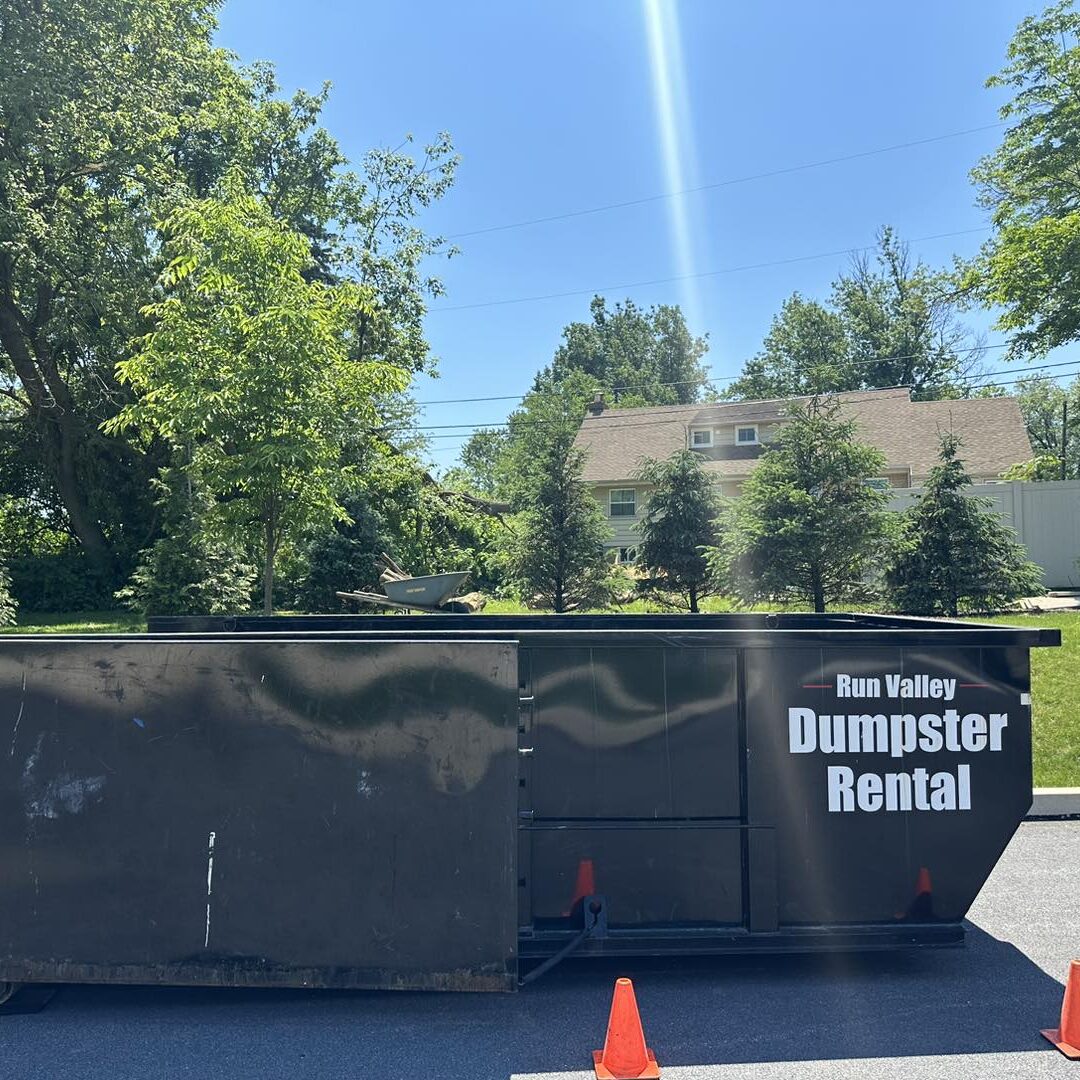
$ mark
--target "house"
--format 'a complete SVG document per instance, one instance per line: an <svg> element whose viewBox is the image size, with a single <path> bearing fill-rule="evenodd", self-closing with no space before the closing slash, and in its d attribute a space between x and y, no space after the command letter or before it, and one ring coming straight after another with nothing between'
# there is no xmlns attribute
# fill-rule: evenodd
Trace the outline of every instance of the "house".
<svg viewBox="0 0 1080 1080"><path fill-rule="evenodd" d="M584 478L607 513L613 533L608 545L616 561L632 561L648 487L635 478L644 459L664 459L687 447L700 454L723 495L737 496L764 449L785 421L788 399L714 403L608 410L599 394L581 425L575 444L585 453ZM859 439L880 449L887 459L881 475L870 481L883 489L917 487L924 482L938 458L940 433L953 430L962 439L962 458L974 482L996 481L1009 466L1030 459L1033 455L1017 399L1005 397L913 402L908 388L890 388L837 395L842 415L855 420Z"/></svg>

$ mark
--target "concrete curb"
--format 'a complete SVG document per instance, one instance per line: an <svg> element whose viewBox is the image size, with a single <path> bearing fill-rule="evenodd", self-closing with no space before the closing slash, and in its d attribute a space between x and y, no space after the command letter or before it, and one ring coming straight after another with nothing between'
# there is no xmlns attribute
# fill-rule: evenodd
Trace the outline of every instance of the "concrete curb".
<svg viewBox="0 0 1080 1080"><path fill-rule="evenodd" d="M1026 816L1027 820L1036 819L1049 819L1071 817L1080 818L1080 787L1059 787L1055 788L1034 788L1032 805Z"/></svg>

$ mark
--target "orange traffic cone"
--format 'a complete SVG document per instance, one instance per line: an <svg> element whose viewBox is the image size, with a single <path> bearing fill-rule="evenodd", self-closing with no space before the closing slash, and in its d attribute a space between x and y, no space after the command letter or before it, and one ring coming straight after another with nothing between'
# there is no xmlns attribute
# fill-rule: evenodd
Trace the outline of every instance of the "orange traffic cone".
<svg viewBox="0 0 1080 1080"><path fill-rule="evenodd" d="M907 919L923 921L933 919L933 891L931 875L929 869L924 866L919 869L917 877L915 892L915 897L906 914Z"/></svg>
<svg viewBox="0 0 1080 1080"><path fill-rule="evenodd" d="M618 978L615 985L604 1048L593 1052L594 1067L597 1080L659 1080L660 1071L653 1051L647 1047L631 980L627 978Z"/></svg>
<svg viewBox="0 0 1080 1080"><path fill-rule="evenodd" d="M1052 1043L1069 1059L1080 1060L1080 960L1072 960L1070 966L1063 999L1059 1028L1043 1030L1041 1034Z"/></svg>
<svg viewBox="0 0 1080 1080"><path fill-rule="evenodd" d="M579 863L574 891L568 910L563 912L563 916L567 917L572 913L575 906L586 896L594 895L596 891L594 865L592 859L580 859Z"/></svg>

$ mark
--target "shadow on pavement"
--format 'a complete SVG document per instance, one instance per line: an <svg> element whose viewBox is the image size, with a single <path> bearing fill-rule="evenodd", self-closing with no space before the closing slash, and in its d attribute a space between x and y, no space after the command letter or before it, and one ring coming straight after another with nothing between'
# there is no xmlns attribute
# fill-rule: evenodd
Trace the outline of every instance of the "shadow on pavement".
<svg viewBox="0 0 1080 1080"><path fill-rule="evenodd" d="M1046 1048L1038 1029L1057 1023L1063 987L1014 947L969 924L967 948L909 953L819 956L570 961L517 995L498 995L96 987L65 987L41 1015L0 1017L0 1035L23 1069L10 1075L60 1077L63 1063L78 1055L80 1076L166 1076L171 1061L188 1076L338 1076L348 1068L385 1077L438 1073L443 1076L504 1077L517 1073L586 1070L590 1051L602 1044L613 979L622 974L633 976L649 1042L663 1066L1022 1051Z"/></svg>

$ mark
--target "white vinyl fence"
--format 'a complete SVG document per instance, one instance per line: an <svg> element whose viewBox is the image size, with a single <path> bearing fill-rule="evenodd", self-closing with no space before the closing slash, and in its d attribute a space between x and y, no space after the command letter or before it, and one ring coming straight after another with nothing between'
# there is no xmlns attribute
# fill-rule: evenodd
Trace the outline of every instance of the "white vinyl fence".
<svg viewBox="0 0 1080 1080"><path fill-rule="evenodd" d="M1031 560L1043 568L1045 587L1052 589L1080 588L1080 568L1076 565L1080 552L1080 480L1040 482L1009 482L971 485L967 493L990 498L1006 523L1016 530L1019 540L1027 547ZM917 487L890 490L890 508L901 511L911 504L921 491Z"/></svg>

